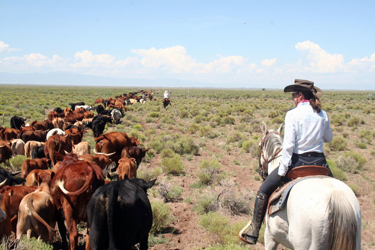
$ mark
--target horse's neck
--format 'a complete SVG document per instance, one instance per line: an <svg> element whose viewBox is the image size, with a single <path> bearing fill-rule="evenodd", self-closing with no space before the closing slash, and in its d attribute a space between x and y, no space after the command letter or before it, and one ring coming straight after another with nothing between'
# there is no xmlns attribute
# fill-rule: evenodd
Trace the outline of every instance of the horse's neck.
<svg viewBox="0 0 375 250"><path fill-rule="evenodd" d="M279 166L281 159L282 155L282 151L280 151L274 159L270 162L269 161L268 168L268 174L269 174ZM281 147L277 147L273 154L274 154L278 151L283 149ZM270 156L268 157L270 157L274 156L272 155Z"/></svg>

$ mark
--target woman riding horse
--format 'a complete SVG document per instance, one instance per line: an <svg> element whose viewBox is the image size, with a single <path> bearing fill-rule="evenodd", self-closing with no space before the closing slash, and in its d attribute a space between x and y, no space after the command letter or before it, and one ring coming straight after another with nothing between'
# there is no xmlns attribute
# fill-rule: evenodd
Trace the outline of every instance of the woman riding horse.
<svg viewBox="0 0 375 250"><path fill-rule="evenodd" d="M287 112L285 119L285 128L281 160L279 167L270 173L261 186L257 194L255 204L253 217L250 229L246 234L242 234L242 239L251 244L256 244L259 236L259 232L267 207L268 200L273 191L284 183L290 181L286 176L289 171L293 168L306 165L315 165L325 167L329 169L323 150L323 142L332 142L333 134L330 127L329 119L325 111L321 109L321 104L319 99L322 95L322 91L318 88L314 86L314 82L304 80L296 79L294 85L290 85L284 88L284 92L292 92L292 97L296 107ZM333 173L330 173L331 178Z"/></svg>

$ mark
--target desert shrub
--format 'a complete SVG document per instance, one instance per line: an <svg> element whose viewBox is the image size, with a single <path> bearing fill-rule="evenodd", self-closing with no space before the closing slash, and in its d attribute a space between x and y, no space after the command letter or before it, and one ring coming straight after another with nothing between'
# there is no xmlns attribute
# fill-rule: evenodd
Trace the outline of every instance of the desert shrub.
<svg viewBox="0 0 375 250"><path fill-rule="evenodd" d="M201 126L198 131L197 135L203 137L205 137L214 138L216 134L212 132L212 128L209 126Z"/></svg>
<svg viewBox="0 0 375 250"><path fill-rule="evenodd" d="M149 117L156 118L160 117L160 113L156 112L151 112L146 116Z"/></svg>
<svg viewBox="0 0 375 250"><path fill-rule="evenodd" d="M272 119L271 124L280 124L284 122L284 119L280 117L276 117Z"/></svg>
<svg viewBox="0 0 375 250"><path fill-rule="evenodd" d="M165 202L175 202L179 200L180 199L183 192L183 188L180 186L173 185L170 183L165 181L161 181L158 186L158 190L159 194Z"/></svg>
<svg viewBox="0 0 375 250"><path fill-rule="evenodd" d="M150 234L154 234L162 232L162 230L168 227L173 220L173 216L171 215L171 211L168 205L160 201L151 201L152 212L153 216L153 222L151 230L150 229Z"/></svg>
<svg viewBox="0 0 375 250"><path fill-rule="evenodd" d="M129 133L129 135L134 137L138 140L142 142L145 141L146 141L146 139L145 135L139 132L138 130L134 129Z"/></svg>
<svg viewBox="0 0 375 250"><path fill-rule="evenodd" d="M347 122L347 126L353 127L351 126L358 125L360 123L360 119L357 117L353 117Z"/></svg>
<svg viewBox="0 0 375 250"><path fill-rule="evenodd" d="M183 163L181 159L181 156L177 154L176 154L172 157L174 158L164 158L162 159L162 163L164 171L168 174L176 175L180 175L183 171L184 168Z"/></svg>
<svg viewBox="0 0 375 250"><path fill-rule="evenodd" d="M330 122L332 122L330 123L336 126L340 126L343 125L345 120L346 120L344 115L342 114L333 114Z"/></svg>
<svg viewBox="0 0 375 250"><path fill-rule="evenodd" d="M182 118L187 118L189 115L188 111L185 109L180 109L179 117Z"/></svg>
<svg viewBox="0 0 375 250"><path fill-rule="evenodd" d="M231 116L226 116L222 117L222 118L220 122L221 125L230 124L234 124L235 120L235 118Z"/></svg>
<svg viewBox="0 0 375 250"><path fill-rule="evenodd" d="M217 197L214 192L211 192L203 194L199 196L198 195L196 206L195 204L194 210L198 212L197 213L201 214L205 213L218 211L220 208L220 204Z"/></svg>
<svg viewBox="0 0 375 250"><path fill-rule="evenodd" d="M10 249L21 250L53 250L53 246L46 243L42 241L37 240L36 238L32 238L28 239L27 240L26 235L22 235L20 242L14 239L4 237L1 241L0 248L0 250L6 250Z"/></svg>
<svg viewBox="0 0 375 250"><path fill-rule="evenodd" d="M160 153L164 148L164 142L162 142L160 138L153 138L153 139L150 143L150 147L154 150L155 150L156 153Z"/></svg>
<svg viewBox="0 0 375 250"><path fill-rule="evenodd" d="M222 207L223 207L227 209L234 215L244 214L248 214L250 211L249 200L250 202L250 197L243 195L241 196L237 194L236 190L234 190L234 182L228 179L225 179L220 182L220 184L223 188L222 192L221 193L221 199Z"/></svg>
<svg viewBox="0 0 375 250"><path fill-rule="evenodd" d="M332 141L333 142L329 143L329 148L333 151L342 151L346 149L348 144L347 140L344 138L340 136L335 136Z"/></svg>
<svg viewBox="0 0 375 250"><path fill-rule="evenodd" d="M221 167L219 162L216 160L212 160L206 159L201 162L200 167L200 172L197 174L199 183L203 185L208 185L212 184L216 182L220 182L225 176L225 173L224 173L220 171Z"/></svg>
<svg viewBox="0 0 375 250"><path fill-rule="evenodd" d="M242 123L249 123L252 119L251 115L247 114L243 114L245 115L241 116L240 121Z"/></svg>
<svg viewBox="0 0 375 250"><path fill-rule="evenodd" d="M244 137L243 134L239 133L240 132L236 132L230 136L227 141L229 143L237 142L239 141Z"/></svg>
<svg viewBox="0 0 375 250"><path fill-rule="evenodd" d="M161 123L170 124L174 125L176 124L175 120L171 117L167 116L169 117L165 117L161 119Z"/></svg>
<svg viewBox="0 0 375 250"><path fill-rule="evenodd" d="M205 116L204 118L202 115L198 115L194 117L193 122L198 124L205 120Z"/></svg>
<svg viewBox="0 0 375 250"><path fill-rule="evenodd" d="M161 157L164 158L173 158L175 154L175 153L172 149L168 148L164 149L161 151Z"/></svg>
<svg viewBox="0 0 375 250"><path fill-rule="evenodd" d="M210 246L203 248L206 250L248 250L250 249L246 246L241 245L237 243L222 244L216 243L216 245ZM200 248L199 250L201 250Z"/></svg>
<svg viewBox="0 0 375 250"><path fill-rule="evenodd" d="M218 213L214 212L210 212L199 217L198 223L202 228L211 233L219 244L227 245L229 246L233 244L238 244L238 239L236 236L241 228L237 225L230 224L230 219ZM232 248L224 248L227 249L234 249ZM244 225L239 225L242 226Z"/></svg>
<svg viewBox="0 0 375 250"><path fill-rule="evenodd" d="M365 143L361 142L357 142L356 145L358 148L365 149L367 148L367 145Z"/></svg>
<svg viewBox="0 0 375 250"><path fill-rule="evenodd" d="M358 186L354 184L348 184L348 185L352 190L357 197L360 195Z"/></svg>
<svg viewBox="0 0 375 250"><path fill-rule="evenodd" d="M18 155L13 158L11 158L10 157L9 162L14 171L18 171L21 170L23 162L27 159L27 157L23 155Z"/></svg>
<svg viewBox="0 0 375 250"><path fill-rule="evenodd" d="M279 116L279 112L277 111L271 111L268 115L269 118L275 118Z"/></svg>
<svg viewBox="0 0 375 250"><path fill-rule="evenodd" d="M257 157L259 155L260 151L258 144L258 142L253 140L247 140L242 143L242 150L247 153L250 153L252 157Z"/></svg>
<svg viewBox="0 0 375 250"><path fill-rule="evenodd" d="M327 162L332 173L334 177L335 178L341 181L346 181L348 180L347 177L343 171L336 166L336 163L328 159L327 158Z"/></svg>
<svg viewBox="0 0 375 250"><path fill-rule="evenodd" d="M199 130L200 126L194 123L189 127L188 131L190 134L194 134Z"/></svg>
<svg viewBox="0 0 375 250"><path fill-rule="evenodd" d="M139 131L143 131L143 129L142 125L138 124L133 127L133 128Z"/></svg>
<svg viewBox="0 0 375 250"><path fill-rule="evenodd" d="M366 158L359 153L355 152L347 152L343 155L341 155L337 158L336 163L337 167L342 170L346 172L353 173L358 173L359 170L361 170L363 166L366 162Z"/></svg>
<svg viewBox="0 0 375 250"><path fill-rule="evenodd" d="M158 178L162 173L162 169L160 167L156 167L151 169L147 169L139 168L137 171L137 178L143 179L148 182Z"/></svg>
<svg viewBox="0 0 375 250"><path fill-rule="evenodd" d="M359 134L359 137L362 139L367 141L367 143L371 143L373 138L373 136L371 132L372 131L366 130L361 130Z"/></svg>

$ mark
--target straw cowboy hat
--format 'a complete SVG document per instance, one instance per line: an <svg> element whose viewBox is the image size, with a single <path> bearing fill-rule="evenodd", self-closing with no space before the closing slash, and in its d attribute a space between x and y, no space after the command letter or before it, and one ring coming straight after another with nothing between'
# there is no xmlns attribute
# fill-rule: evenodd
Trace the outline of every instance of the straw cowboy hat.
<svg viewBox="0 0 375 250"><path fill-rule="evenodd" d="M321 89L315 86L314 87L314 82L306 80L300 79L295 79L294 85L289 85L284 88L284 92L304 92L308 91L312 93L316 98L320 98L322 96L322 92Z"/></svg>

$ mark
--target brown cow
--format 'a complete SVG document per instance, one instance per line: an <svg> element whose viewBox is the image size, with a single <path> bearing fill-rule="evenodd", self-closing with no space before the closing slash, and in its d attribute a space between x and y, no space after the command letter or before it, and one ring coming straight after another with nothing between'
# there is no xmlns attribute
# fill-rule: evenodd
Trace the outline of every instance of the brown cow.
<svg viewBox="0 0 375 250"><path fill-rule="evenodd" d="M17 129L11 128L3 128L1 129L0 130L0 138L4 140L10 141L12 139L16 139L20 133L21 131Z"/></svg>
<svg viewBox="0 0 375 250"><path fill-rule="evenodd" d="M147 151L151 150L149 148L147 149L141 148L137 146L130 146L126 147L122 150L121 157L135 158L136 160L137 166L137 170L142 160L145 156L147 152Z"/></svg>
<svg viewBox="0 0 375 250"><path fill-rule="evenodd" d="M21 174L19 175L23 178L27 178L26 177L32 170L37 169L48 169L48 166L50 162L50 160L46 158L39 158L35 159L28 159L23 162L22 167Z"/></svg>
<svg viewBox="0 0 375 250"><path fill-rule="evenodd" d="M72 150L72 145L70 144L70 140L67 140L65 136L62 136L57 134L52 136L46 141L44 149L45 156L50 159L53 166L55 165L57 161L55 156L55 152L57 152L63 155L65 154L65 150L67 152L71 152Z"/></svg>
<svg viewBox="0 0 375 250"><path fill-rule="evenodd" d="M87 221L87 205L93 193L96 189L104 184L104 177L103 172L98 165L84 161L79 161L74 156L68 155L64 159L52 180L50 189L57 211L56 217L58 224L60 233L63 243L64 249L67 248L66 231L64 220L64 218L69 231L70 249L75 250L77 247L78 239L77 222L82 221Z"/></svg>
<svg viewBox="0 0 375 250"><path fill-rule="evenodd" d="M52 121L52 125L53 123L54 128L58 128L63 129L64 123L64 119L59 117L56 117L58 118L54 118Z"/></svg>
<svg viewBox="0 0 375 250"><path fill-rule="evenodd" d="M83 117L84 119L84 114L82 113L76 113L65 117L64 120L65 122L69 122L74 123L77 121L82 121Z"/></svg>
<svg viewBox="0 0 375 250"><path fill-rule="evenodd" d="M33 127L34 130L47 130L43 124L42 122L36 120L32 122L31 121L30 126Z"/></svg>
<svg viewBox="0 0 375 250"><path fill-rule="evenodd" d="M46 139L46 135L48 131L42 131L38 130L40 131L25 131L18 135L18 138L23 140L25 143L31 140L36 141L44 142Z"/></svg>
<svg viewBox="0 0 375 250"><path fill-rule="evenodd" d="M38 239L41 239L47 243L47 239L52 245L52 239L54 235L54 228L56 224L55 213L55 207L52 198L50 194L50 189L48 183L42 182L38 188L33 192L26 195L22 200L19 206L18 220L17 225L16 236L17 240L20 240L22 235L27 232L27 237L30 238L30 233L28 230L34 231L38 235Z"/></svg>
<svg viewBox="0 0 375 250"><path fill-rule="evenodd" d="M0 140L0 163L2 163L6 161L12 157L12 151L10 146L10 142L8 141Z"/></svg>
<svg viewBox="0 0 375 250"><path fill-rule="evenodd" d="M80 131L78 127L75 126L70 128L66 130L65 131L65 136L67 140L68 142L69 140L70 145L73 145L78 144L82 141L83 135L84 130Z"/></svg>
<svg viewBox="0 0 375 250"><path fill-rule="evenodd" d="M1 209L3 209L7 215L5 221L0 223L0 239L5 236L9 236L12 231L16 233L16 228L18 215L19 205L24 196L30 193L35 191L37 187L35 186L28 187L22 186L6 186L0 190L0 195L2 196Z"/></svg>
<svg viewBox="0 0 375 250"><path fill-rule="evenodd" d="M102 98L98 98L97 100L96 98L95 104L99 103L103 103L104 101L104 99Z"/></svg>
<svg viewBox="0 0 375 250"><path fill-rule="evenodd" d="M64 109L64 113L65 117L70 115L73 114L73 110L70 108L68 107Z"/></svg>
<svg viewBox="0 0 375 250"><path fill-rule="evenodd" d="M78 156L81 156L85 154L90 154L91 148L91 147L88 142L84 141L77 144L78 145L73 145L72 148L72 152Z"/></svg>
<svg viewBox="0 0 375 250"><path fill-rule="evenodd" d="M42 123L44 127L44 130L50 130L54 128L54 125L52 123L52 121L51 121L47 119L48 120L44 120Z"/></svg>
<svg viewBox="0 0 375 250"><path fill-rule="evenodd" d="M107 153L117 152L109 158L116 162L121 158L121 152L124 147L131 146L136 146L136 142L132 142L131 140L125 132L108 132L110 133L103 134L95 139L96 143L95 148L96 151L93 153L97 153L99 152L109 154Z"/></svg>
<svg viewBox="0 0 375 250"><path fill-rule="evenodd" d="M110 169L115 167L115 163L113 163L109 156L113 155L115 152L111 153L113 154L100 154L93 156L95 155L88 154L84 154L78 158L92 163L96 163L103 171L106 167L110 168ZM110 165L114 165L113 167Z"/></svg>
<svg viewBox="0 0 375 250"><path fill-rule="evenodd" d="M46 184L50 185L52 179L54 175L54 174L53 170L49 169L34 169L27 175L26 179L25 186L38 186L42 181L48 183Z"/></svg>
<svg viewBox="0 0 375 250"><path fill-rule="evenodd" d="M26 142L25 145L25 155L27 158L31 158L33 150L35 149L33 148L37 148L45 144L44 142L34 141L31 140L31 141Z"/></svg>
<svg viewBox="0 0 375 250"><path fill-rule="evenodd" d="M136 161L136 159L132 158L124 157L120 159L118 163L119 163L118 168L118 174L119 180L124 180L126 175L129 177L127 178L136 178L137 174Z"/></svg>
<svg viewBox="0 0 375 250"><path fill-rule="evenodd" d="M20 139L13 139L9 142L11 142L11 147L13 156L21 155L25 155L25 143Z"/></svg>

